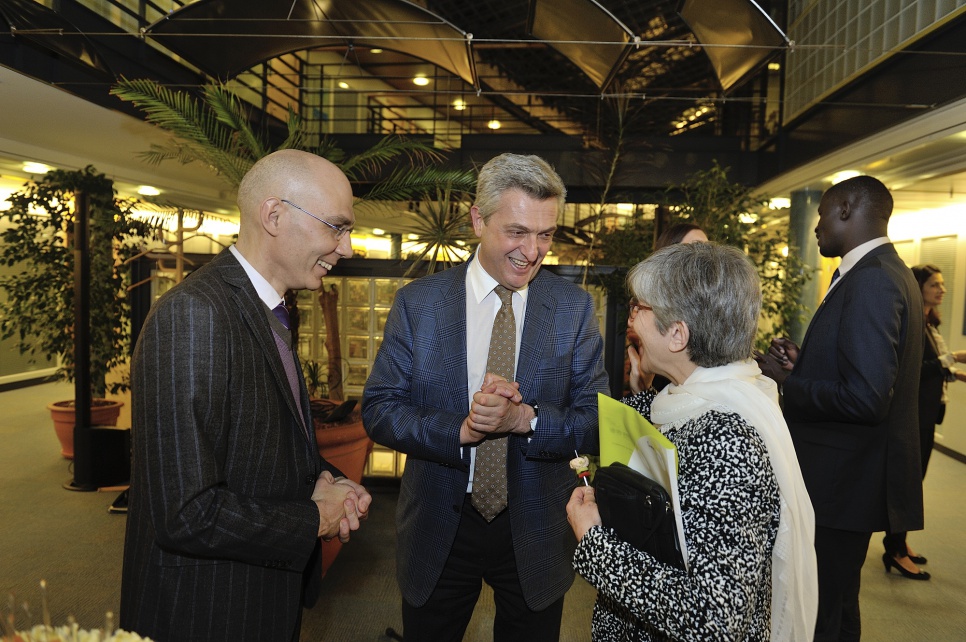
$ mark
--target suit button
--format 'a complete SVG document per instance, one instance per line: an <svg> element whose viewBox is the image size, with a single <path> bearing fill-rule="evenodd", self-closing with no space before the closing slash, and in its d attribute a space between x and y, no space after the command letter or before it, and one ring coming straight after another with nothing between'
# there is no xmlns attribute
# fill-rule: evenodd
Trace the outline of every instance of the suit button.
<svg viewBox="0 0 966 642"><path fill-rule="evenodd" d="M453 505L452 508L455 513L460 513L461 511L461 506L457 505Z"/></svg>
<svg viewBox="0 0 966 642"><path fill-rule="evenodd" d="M307 475L306 478L306 484L308 485L312 485L315 483L315 479L313 475Z"/></svg>

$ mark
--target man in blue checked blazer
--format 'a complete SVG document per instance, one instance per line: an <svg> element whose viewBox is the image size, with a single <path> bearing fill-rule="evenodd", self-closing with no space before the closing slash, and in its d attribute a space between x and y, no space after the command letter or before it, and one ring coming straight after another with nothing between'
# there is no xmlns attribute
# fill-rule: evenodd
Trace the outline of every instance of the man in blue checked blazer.
<svg viewBox="0 0 966 642"><path fill-rule="evenodd" d="M319 537L345 540L366 516L371 496L319 457L305 388L281 299L288 289L318 289L324 276L340 258L352 256L349 234L353 221L351 186L337 167L315 155L289 150L269 155L255 164L239 185L240 228L237 243L161 297L153 307L139 337L132 364L133 436L133 470L122 576L120 626L161 642L298 640L302 606L317 598L321 570Z"/></svg>
<svg viewBox="0 0 966 642"><path fill-rule="evenodd" d="M407 642L461 640L485 580L495 590L495 640L558 641L564 595L573 582L572 557L575 541L567 523L565 507L576 478L568 463L575 453L597 452L597 393L609 389L602 359L602 343L591 295L574 285L539 268L550 247L566 191L555 171L539 157L504 154L488 162L480 172L475 203L469 214L480 245L471 262L418 280L398 291L362 401L363 420L370 436L377 442L407 454L397 513L397 575L403 598L404 635ZM508 347L516 361L513 376L497 376L492 370L498 316L509 315L512 328Z"/></svg>

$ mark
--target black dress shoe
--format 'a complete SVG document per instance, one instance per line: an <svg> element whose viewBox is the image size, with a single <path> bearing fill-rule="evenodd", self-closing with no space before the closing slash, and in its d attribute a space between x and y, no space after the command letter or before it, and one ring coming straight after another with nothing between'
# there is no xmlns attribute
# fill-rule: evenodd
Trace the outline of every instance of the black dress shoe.
<svg viewBox="0 0 966 642"><path fill-rule="evenodd" d="M891 568L894 568L899 571L902 576L914 580L929 580L931 576L927 571L920 571L916 573L911 572L901 566L898 561L887 553L884 553L882 557L886 572L889 573Z"/></svg>
<svg viewBox="0 0 966 642"><path fill-rule="evenodd" d="M913 555L909 554L908 556L910 560L914 563L918 565L925 565L927 562L927 558L923 556L919 555Z"/></svg>

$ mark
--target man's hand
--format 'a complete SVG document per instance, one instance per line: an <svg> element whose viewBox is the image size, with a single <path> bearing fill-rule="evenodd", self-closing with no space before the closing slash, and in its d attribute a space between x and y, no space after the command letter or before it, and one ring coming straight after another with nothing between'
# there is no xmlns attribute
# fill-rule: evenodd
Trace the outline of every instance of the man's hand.
<svg viewBox="0 0 966 642"><path fill-rule="evenodd" d="M772 379L779 385L782 385L789 374L789 370L785 369L783 365L770 351L766 354L761 353L756 350L754 353L754 357L763 375Z"/></svg>
<svg viewBox="0 0 966 642"><path fill-rule="evenodd" d="M320 523L318 536L327 541L337 536L344 543L349 541L350 532L359 528L360 522L366 519L372 498L364 487L344 477L335 479L330 472L324 471L317 480L312 497L318 508L320 516Z"/></svg>
<svg viewBox="0 0 966 642"><path fill-rule="evenodd" d="M592 526L603 524L601 519L596 501L593 487L578 486L574 491L566 507L568 520L579 542Z"/></svg>
<svg viewBox="0 0 966 642"><path fill-rule="evenodd" d="M461 444L476 443L490 435L500 435L512 433L525 434L530 433L530 421L534 415L531 406L521 403L522 397L519 391L519 383L509 382L503 378L491 373L487 373L480 391L474 394L469 414L461 427Z"/></svg>
<svg viewBox="0 0 966 642"><path fill-rule="evenodd" d="M798 346L792 341L785 337L777 337L772 340L768 354L774 358L782 368L788 371L792 370L798 358L800 350Z"/></svg>

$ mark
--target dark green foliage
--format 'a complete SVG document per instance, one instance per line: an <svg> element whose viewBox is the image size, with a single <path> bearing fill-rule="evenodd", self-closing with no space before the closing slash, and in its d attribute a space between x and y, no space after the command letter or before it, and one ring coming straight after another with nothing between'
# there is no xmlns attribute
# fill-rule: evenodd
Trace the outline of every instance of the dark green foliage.
<svg viewBox="0 0 966 642"><path fill-rule="evenodd" d="M2 233L0 264L20 269L13 275L0 279L0 287L7 297L0 324L3 338L15 337L19 351L48 360L59 356L62 363L57 375L68 381L74 380L74 316L73 293L74 250L73 240L74 192L81 190L89 195L90 207L89 225L91 276L90 299L91 321L91 377L95 396L103 396L106 390L105 377L110 370L126 361L130 346L130 303L126 295L127 273L122 262L140 252L142 240L151 234L150 225L129 216L134 203L117 200L111 180L89 166L81 171L55 170L9 197L10 208L0 213L0 219L11 224ZM112 394L126 388L125 383L110 386Z"/></svg>
<svg viewBox="0 0 966 642"><path fill-rule="evenodd" d="M762 285L763 300L761 324L757 341L759 348L763 348L773 335L788 334L790 322L804 319L806 309L800 302L802 288L812 273L800 262L796 248L789 248L788 255L783 257L782 248L787 244L787 225L763 226L758 217L767 208L767 201L756 197L749 187L729 181L728 170L715 163L709 170L696 172L683 184L670 186L666 192L663 205L671 212L667 226L682 222L690 222L699 225L712 241L735 246L743 250L756 266ZM637 219L627 228L600 235L598 264L629 268L647 257L653 250L654 220ZM605 285L612 296L627 297L623 272L609 277Z"/></svg>

